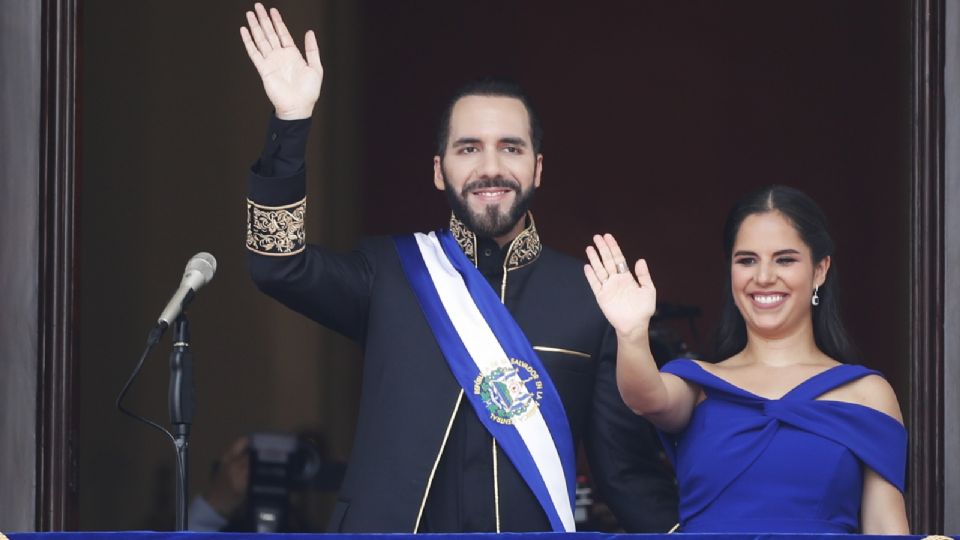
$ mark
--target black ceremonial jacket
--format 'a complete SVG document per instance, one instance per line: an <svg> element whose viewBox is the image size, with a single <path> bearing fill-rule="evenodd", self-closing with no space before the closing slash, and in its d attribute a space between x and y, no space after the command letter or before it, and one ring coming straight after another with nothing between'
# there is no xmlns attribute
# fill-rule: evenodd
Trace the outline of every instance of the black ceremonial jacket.
<svg viewBox="0 0 960 540"><path fill-rule="evenodd" d="M305 190L302 170L286 178L251 176L247 242L251 275L260 289L298 312L363 344L365 357L358 425L347 472L330 525L333 532L370 532L517 531L550 530L546 515L508 458L485 431L443 357L401 267L393 241L388 237L369 238L350 253L337 253L304 242ZM614 380L615 339L583 277L582 263L542 245L531 217L525 230L498 254L496 243L480 240L454 218L450 226L460 245L487 278L530 341L560 394L575 440L586 439L593 478L627 531L664 531L676 522L676 496L673 480L658 461L656 442L649 425L625 409Z"/></svg>

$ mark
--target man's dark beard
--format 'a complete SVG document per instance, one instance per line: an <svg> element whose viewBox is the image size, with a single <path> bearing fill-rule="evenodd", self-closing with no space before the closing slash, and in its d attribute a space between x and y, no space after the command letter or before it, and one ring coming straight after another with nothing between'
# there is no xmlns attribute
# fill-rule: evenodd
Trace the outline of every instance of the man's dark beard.
<svg viewBox="0 0 960 540"><path fill-rule="evenodd" d="M532 186L524 193L518 182L504 178L500 176L492 178L476 180L465 184L461 192L457 193L448 180L444 170L443 175L445 187L445 193L454 215L479 237L484 238L496 238L504 236L512 230L519 220L523 219L532 201L535 190ZM516 194L513 204L505 213L501 213L498 206L493 204L487 205L484 212L480 213L472 212L469 208L466 200L471 190L489 188L500 187L513 190Z"/></svg>

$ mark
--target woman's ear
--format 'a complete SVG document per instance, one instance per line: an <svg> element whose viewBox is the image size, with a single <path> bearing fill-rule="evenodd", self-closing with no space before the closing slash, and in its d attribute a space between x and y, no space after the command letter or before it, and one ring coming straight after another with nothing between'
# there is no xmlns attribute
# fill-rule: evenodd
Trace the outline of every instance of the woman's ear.
<svg viewBox="0 0 960 540"><path fill-rule="evenodd" d="M826 256L817 263L814 270L814 285L818 287L822 286L826 279L831 263L831 256Z"/></svg>

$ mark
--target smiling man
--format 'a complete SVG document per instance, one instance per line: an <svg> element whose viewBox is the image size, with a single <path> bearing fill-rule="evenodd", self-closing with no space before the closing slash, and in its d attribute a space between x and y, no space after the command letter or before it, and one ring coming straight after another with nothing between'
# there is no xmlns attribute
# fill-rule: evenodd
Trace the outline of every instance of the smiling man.
<svg viewBox="0 0 960 540"><path fill-rule="evenodd" d="M438 154L434 158L434 181L437 188L445 191L455 216L469 224L472 231L481 237L493 239L501 246L515 238L525 227L524 217L533 197L534 191L540 184L543 157L540 152L542 130L520 89L512 84L500 81L482 81L466 85L452 100L441 122L438 139Z"/></svg>
<svg viewBox="0 0 960 540"><path fill-rule="evenodd" d="M313 32L307 33L303 58L277 12L257 4L240 33L275 110L266 147L250 174L247 244L252 278L263 291L314 320L362 343L365 356L360 413L348 469L330 525L331 532L571 531L575 528L573 508L577 447L585 441L594 480L627 531L663 532L676 522L676 494L672 477L663 467L650 427L625 408L614 383L615 341L583 277L581 262L545 247L528 209L543 174L542 129L533 108L516 84L490 80L468 84L451 99L439 127L433 183L446 193L453 213L447 226L433 232L366 239L355 252L340 254L304 242L306 200L303 153L313 107L318 98L323 74Z"/></svg>

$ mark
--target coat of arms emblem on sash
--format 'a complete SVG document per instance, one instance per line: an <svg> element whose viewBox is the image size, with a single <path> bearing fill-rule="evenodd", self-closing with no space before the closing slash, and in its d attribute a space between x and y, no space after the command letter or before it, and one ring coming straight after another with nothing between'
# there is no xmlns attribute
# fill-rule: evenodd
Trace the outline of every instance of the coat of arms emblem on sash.
<svg viewBox="0 0 960 540"><path fill-rule="evenodd" d="M524 418L534 410L542 398L543 383L535 369L526 362L511 358L509 366L501 366L485 374L477 375L474 384L474 394L479 396L490 413L491 419L502 424L511 424Z"/></svg>

